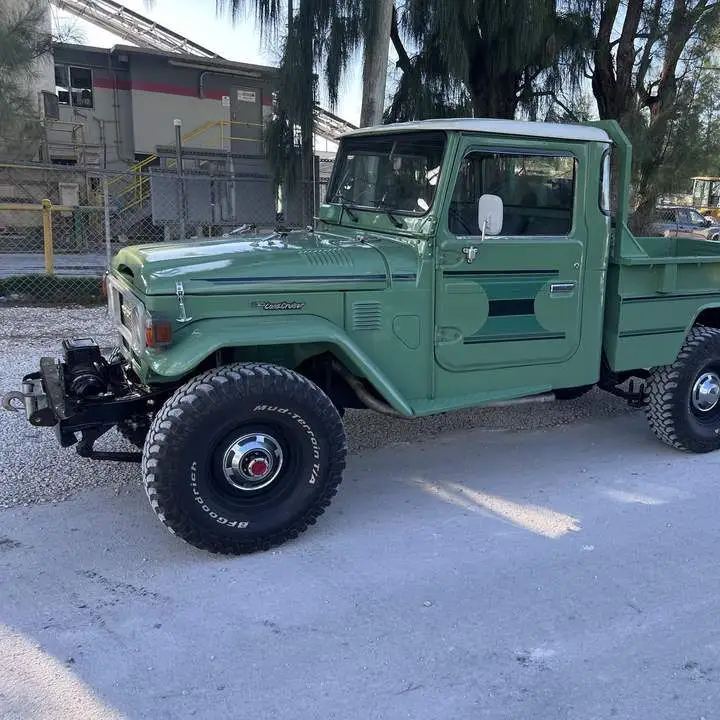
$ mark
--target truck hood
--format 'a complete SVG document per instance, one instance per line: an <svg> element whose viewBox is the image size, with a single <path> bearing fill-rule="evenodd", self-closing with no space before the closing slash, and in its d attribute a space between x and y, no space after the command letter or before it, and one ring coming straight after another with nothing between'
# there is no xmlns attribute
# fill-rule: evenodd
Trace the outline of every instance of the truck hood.
<svg viewBox="0 0 720 720"><path fill-rule="evenodd" d="M341 289L348 285L355 289L383 289L394 279L413 280L417 272L418 253L413 245L369 235L366 240L320 232L298 231L286 234L176 243L139 245L121 249L112 260L110 272L122 278L139 292L148 295L176 294L177 282L182 282L185 294L225 294L243 292L296 290L300 288L316 290Z"/></svg>

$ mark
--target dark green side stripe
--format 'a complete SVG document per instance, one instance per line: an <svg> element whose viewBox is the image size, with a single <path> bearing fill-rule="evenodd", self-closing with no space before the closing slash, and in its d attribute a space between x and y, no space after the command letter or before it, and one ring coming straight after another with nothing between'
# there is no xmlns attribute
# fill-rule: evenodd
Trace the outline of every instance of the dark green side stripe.
<svg viewBox="0 0 720 720"><path fill-rule="evenodd" d="M481 278L485 280L491 277L513 277L511 276L523 277L544 278L549 279L559 276L559 271L517 270L481 270L477 271L459 270L444 270L442 275L457 278Z"/></svg>
<svg viewBox="0 0 720 720"><path fill-rule="evenodd" d="M683 332L687 329L683 326L677 326L679 327L663 328L647 329L635 331L622 331L618 334L620 338L638 337L671 334Z"/></svg>
<svg viewBox="0 0 720 720"><path fill-rule="evenodd" d="M537 332L538 333L521 334L509 333L480 335L470 337L465 339L463 344L468 345L504 342L535 341L544 340L561 340L566 338L565 333Z"/></svg>
<svg viewBox="0 0 720 720"><path fill-rule="evenodd" d="M325 276L321 275L300 276L226 277L207 278L203 281L217 284L240 283L252 284L271 283L307 284L318 283L351 283L386 282L388 278L385 274ZM391 275L392 281L416 281L418 275L410 273L398 273Z"/></svg>
<svg viewBox="0 0 720 720"><path fill-rule="evenodd" d="M638 296L626 297L622 299L622 304L628 304L651 301L676 301L692 299L696 299L702 297L716 297L720 302L720 293L714 292L702 292L700 293L691 293L664 295L660 294L656 295Z"/></svg>
<svg viewBox="0 0 720 720"><path fill-rule="evenodd" d="M489 317L504 317L534 315L534 298L525 298L523 299L498 299L489 301L489 309L488 313Z"/></svg>

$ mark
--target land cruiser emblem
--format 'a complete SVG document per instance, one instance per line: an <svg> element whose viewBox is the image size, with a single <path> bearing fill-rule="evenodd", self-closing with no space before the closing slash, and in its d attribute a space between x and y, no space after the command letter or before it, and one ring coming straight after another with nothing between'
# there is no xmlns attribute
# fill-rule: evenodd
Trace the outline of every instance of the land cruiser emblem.
<svg viewBox="0 0 720 720"><path fill-rule="evenodd" d="M252 303L254 308L271 311L300 310L304 308L305 304L304 302L283 301L282 302L257 301Z"/></svg>

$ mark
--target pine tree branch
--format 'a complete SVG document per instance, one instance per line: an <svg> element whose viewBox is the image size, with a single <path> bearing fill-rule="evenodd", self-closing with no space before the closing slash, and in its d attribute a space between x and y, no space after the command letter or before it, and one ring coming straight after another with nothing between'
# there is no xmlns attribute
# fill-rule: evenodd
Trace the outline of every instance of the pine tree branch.
<svg viewBox="0 0 720 720"><path fill-rule="evenodd" d="M390 37L394 47L398 55L398 60L397 65L404 73L408 73L412 71L412 64L399 34L397 7L393 6Z"/></svg>

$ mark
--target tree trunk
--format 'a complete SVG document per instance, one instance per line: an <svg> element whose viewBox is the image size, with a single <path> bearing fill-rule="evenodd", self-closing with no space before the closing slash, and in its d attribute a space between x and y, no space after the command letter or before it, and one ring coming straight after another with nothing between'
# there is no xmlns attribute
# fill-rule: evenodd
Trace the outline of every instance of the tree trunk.
<svg viewBox="0 0 720 720"><path fill-rule="evenodd" d="M472 87L471 91L474 116L480 118L489 118L510 119L514 118L518 103L517 93L521 77L508 73L488 79L483 73L472 78Z"/></svg>
<svg viewBox="0 0 720 720"><path fill-rule="evenodd" d="M371 29L368 37L365 42L363 68L363 93L360 123L361 127L382 124L385 95L390 38L394 0L377 0Z"/></svg>

